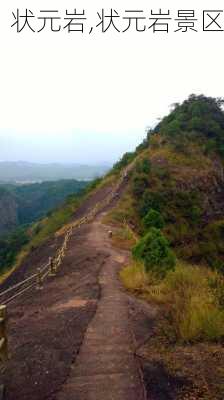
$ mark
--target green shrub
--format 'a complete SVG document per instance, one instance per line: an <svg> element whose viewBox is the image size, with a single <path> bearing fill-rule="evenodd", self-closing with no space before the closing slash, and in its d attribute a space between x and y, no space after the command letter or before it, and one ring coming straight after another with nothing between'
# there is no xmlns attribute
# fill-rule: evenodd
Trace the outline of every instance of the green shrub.
<svg viewBox="0 0 224 400"><path fill-rule="evenodd" d="M133 193L136 198L138 198L143 195L144 192L148 185L148 177L146 174L142 173L137 173L139 174L135 174L134 178L133 176L132 187Z"/></svg>
<svg viewBox="0 0 224 400"><path fill-rule="evenodd" d="M143 223L145 228L147 229L155 227L154 228L162 229L164 226L165 225L164 220L161 214L157 211L151 208L143 219Z"/></svg>
<svg viewBox="0 0 224 400"><path fill-rule="evenodd" d="M214 139L210 139L206 141L204 147L204 151L205 155L211 154L212 153L216 151L217 145L216 141Z"/></svg>
<svg viewBox="0 0 224 400"><path fill-rule="evenodd" d="M159 165L154 165L153 170L153 174L156 176L157 180L161 181L161 180L165 182L169 179L170 179L170 173L168 169L167 168L167 167Z"/></svg>
<svg viewBox="0 0 224 400"><path fill-rule="evenodd" d="M149 174L151 170L151 164L149 159L147 158L146 158L142 159L143 160L137 162L136 167L136 171L139 173Z"/></svg>
<svg viewBox="0 0 224 400"><path fill-rule="evenodd" d="M174 201L175 207L179 209L184 217L188 218L194 221L194 222L198 222L198 221L201 216L202 212L199 206L200 204L200 200L199 195L197 192L193 191L188 191L184 192L180 191L181 192L176 192L174 195Z"/></svg>
<svg viewBox="0 0 224 400"><path fill-rule="evenodd" d="M11 265L15 260L18 253L29 241L30 240L27 229L26 227L21 227L16 229L13 233L4 238L0 239L0 266L1 272Z"/></svg>
<svg viewBox="0 0 224 400"><path fill-rule="evenodd" d="M175 266L175 257L169 246L167 239L161 234L160 230L155 228L151 228L147 234L141 239L133 249L133 256L136 260L140 260L144 262L145 268L147 272L151 271L156 273L159 277L164 277L168 271L173 270Z"/></svg>
<svg viewBox="0 0 224 400"><path fill-rule="evenodd" d="M139 206L138 208L140 216L143 217L146 215L150 208L151 208L159 212L160 212L164 209L166 201L166 199L163 192L152 192L148 189L146 190L145 190L142 197L139 202Z"/></svg>

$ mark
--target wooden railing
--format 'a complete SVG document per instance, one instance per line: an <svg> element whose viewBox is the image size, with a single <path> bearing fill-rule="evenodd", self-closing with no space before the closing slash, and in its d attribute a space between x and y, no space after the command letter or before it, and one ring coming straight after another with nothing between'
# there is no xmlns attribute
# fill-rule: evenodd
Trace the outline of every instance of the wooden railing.
<svg viewBox="0 0 224 400"><path fill-rule="evenodd" d="M111 203L113 199L117 198L118 192L124 181L128 178L128 174L131 169L133 164L131 164L123 171L112 191L107 195L105 199L100 202L96 203L94 207L86 215L69 226L65 234L63 242L61 246L57 251L54 257L50 257L47 263L41 267L37 268L37 272L29 277L18 283L1 292L0 293L0 318L0 361L5 362L9 357L8 351L7 328L7 306L17 299L19 298L32 289L41 290L43 287L44 282L49 276L53 277L56 276L65 255L69 240L75 229L79 228L84 224L91 222L96 216L100 212Z"/></svg>

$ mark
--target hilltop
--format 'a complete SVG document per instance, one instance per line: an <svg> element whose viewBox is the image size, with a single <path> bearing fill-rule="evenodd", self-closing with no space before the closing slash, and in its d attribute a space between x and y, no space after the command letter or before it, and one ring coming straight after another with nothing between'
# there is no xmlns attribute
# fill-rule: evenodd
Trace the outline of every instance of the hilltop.
<svg viewBox="0 0 224 400"><path fill-rule="evenodd" d="M177 256L191 262L205 263L224 272L224 246L223 242L224 222L223 216L224 208L224 152L224 113L221 107L221 100L192 95L182 105L176 104L170 114L161 121L154 129L149 131L146 140L137 148L135 153L128 153L123 158L114 168L114 173L131 160L136 159L136 164L132 172L132 176L125 197L121 199L116 209L111 212L111 219L115 224L121 222L125 218L133 227L135 231L141 235L144 230L143 220L150 209L157 211L164 220L163 232L170 242Z"/></svg>

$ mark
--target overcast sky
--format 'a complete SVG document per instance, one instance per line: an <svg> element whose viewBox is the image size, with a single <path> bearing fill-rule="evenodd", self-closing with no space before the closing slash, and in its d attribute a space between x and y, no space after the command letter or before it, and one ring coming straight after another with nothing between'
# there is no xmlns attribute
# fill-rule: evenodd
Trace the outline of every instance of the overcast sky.
<svg viewBox="0 0 224 400"><path fill-rule="evenodd" d="M168 113L170 104L182 101L191 93L203 93L210 96L224 96L224 82L223 78L224 64L223 50L224 32L172 32L178 22L170 21L170 34L158 32L153 34L151 30L139 33L130 30L121 34L112 29L103 34L95 26L99 21L97 14L103 7L108 10L111 6L123 15L125 10L136 9L145 11L145 15L149 15L152 9L156 12L160 7L165 12L170 9L173 17L177 18L177 9L194 10L198 19L197 28L201 31L202 21L202 10L218 10L224 8L222 1L205 0L201 2L176 0L145 1L133 0L75 1L41 0L29 2L22 0L12 0L0 3L0 40L1 52L0 75L0 160L24 160L38 162L113 162L125 152L133 149L143 139L146 126L153 126L159 118ZM94 26L92 34L58 32L52 33L44 30L37 35L26 29L19 34L10 26L14 21L12 14L18 8L23 12L28 3L31 10L36 14L41 10L51 9L60 10L60 15L64 15L66 8L70 11L76 7L78 11L85 8L88 19L85 26L87 31ZM221 16L219 22L224 23Z"/></svg>

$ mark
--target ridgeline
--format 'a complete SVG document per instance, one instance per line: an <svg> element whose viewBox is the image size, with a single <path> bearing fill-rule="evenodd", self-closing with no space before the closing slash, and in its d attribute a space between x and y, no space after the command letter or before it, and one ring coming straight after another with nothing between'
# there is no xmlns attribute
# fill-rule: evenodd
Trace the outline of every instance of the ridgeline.
<svg viewBox="0 0 224 400"><path fill-rule="evenodd" d="M6 400L67 400L115 399L120 400L188 400L222 400L224 396L223 382L224 358L223 342L224 336L224 151L224 124L223 99L192 95L181 104L174 104L169 115L163 118L155 128L149 130L145 139L133 153L126 153L104 178L95 180L78 196L70 196L64 204L28 228L29 240L22 244L11 273L2 284L2 289L6 290L32 274L60 249L67 232L71 232L59 270L47 279L42 290L28 292L9 307L9 340L11 357L2 374L1 381L6 387Z"/></svg>

